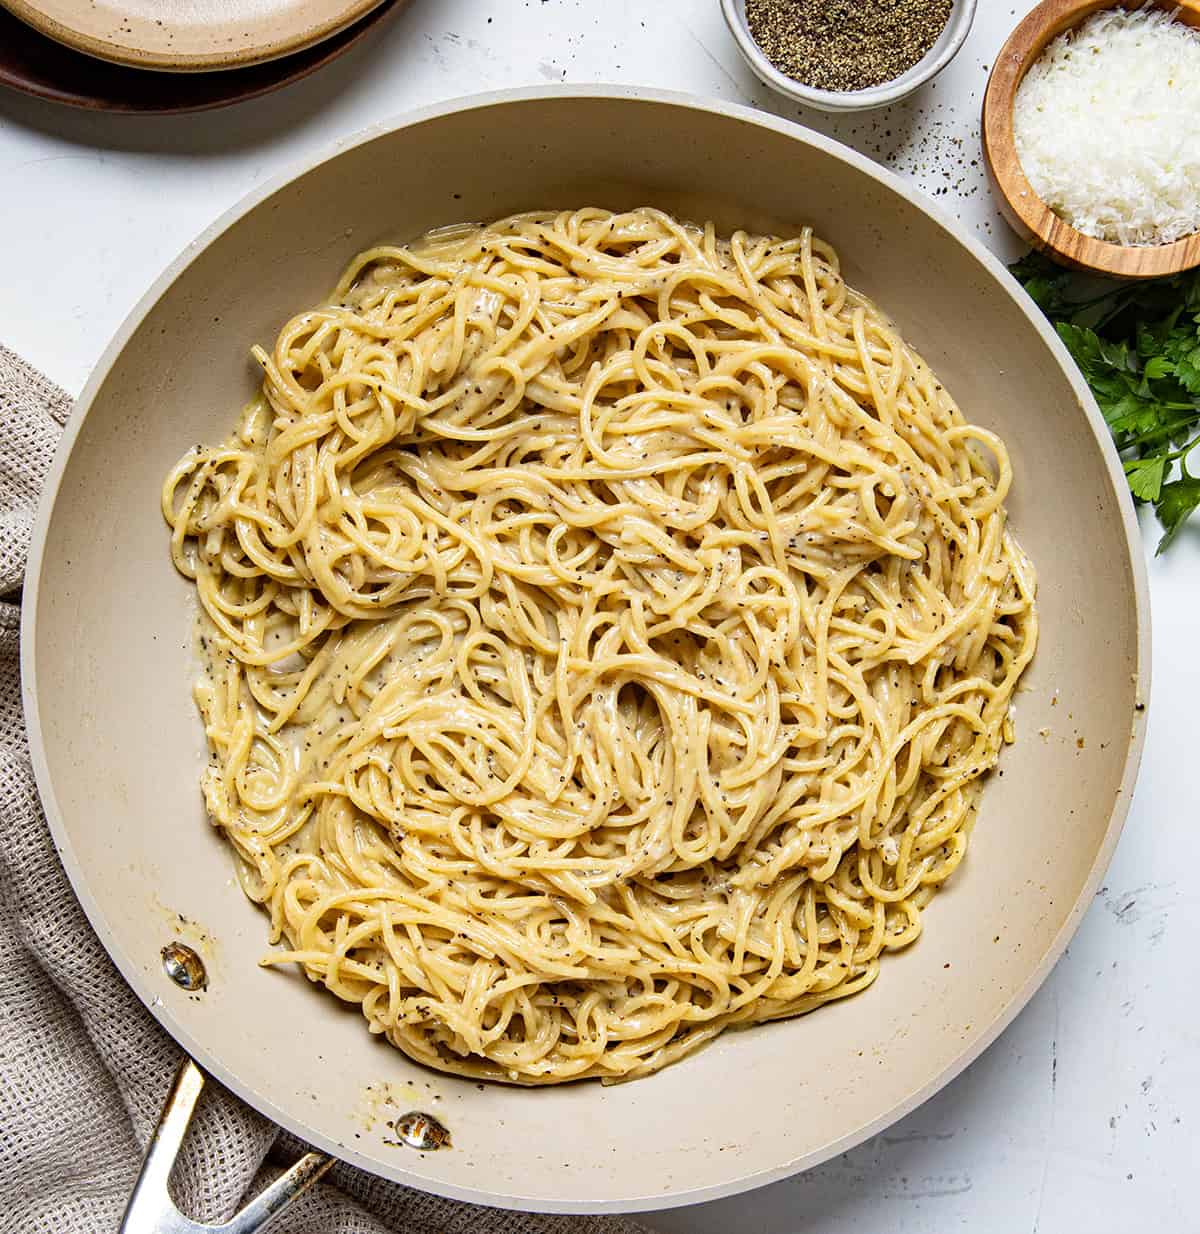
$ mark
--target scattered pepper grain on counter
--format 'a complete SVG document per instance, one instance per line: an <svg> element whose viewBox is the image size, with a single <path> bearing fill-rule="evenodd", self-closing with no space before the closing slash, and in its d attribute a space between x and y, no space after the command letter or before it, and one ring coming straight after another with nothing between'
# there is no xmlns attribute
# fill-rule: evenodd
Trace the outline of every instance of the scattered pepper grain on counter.
<svg viewBox="0 0 1200 1234"><path fill-rule="evenodd" d="M894 79L921 60L935 44L951 14L954 0L746 0L746 17L750 34L777 70L809 87L840 92L862 90Z"/></svg>

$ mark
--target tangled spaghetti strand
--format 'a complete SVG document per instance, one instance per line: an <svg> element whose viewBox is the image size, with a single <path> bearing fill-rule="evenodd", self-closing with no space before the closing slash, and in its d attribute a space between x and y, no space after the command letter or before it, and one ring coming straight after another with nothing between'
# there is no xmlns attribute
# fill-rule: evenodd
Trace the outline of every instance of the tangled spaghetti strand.
<svg viewBox="0 0 1200 1234"><path fill-rule="evenodd" d="M266 379L226 444L190 450L167 477L162 497L175 563L199 593L206 671L196 690L211 753L202 784L209 814L237 851L244 890L271 913L272 964L298 963L412 1058L447 1071L528 1084L648 1074L732 1026L796 1015L869 986L884 952L908 946L920 933L922 909L963 858L981 779L1011 736L1010 699L1036 644L1033 569L1006 528L1007 452L995 434L968 424L936 378L871 302L844 285L834 251L813 237L719 236L648 208L622 214L586 209L432 233L417 245L360 253L326 304L291 320L270 353L255 349Z"/></svg>

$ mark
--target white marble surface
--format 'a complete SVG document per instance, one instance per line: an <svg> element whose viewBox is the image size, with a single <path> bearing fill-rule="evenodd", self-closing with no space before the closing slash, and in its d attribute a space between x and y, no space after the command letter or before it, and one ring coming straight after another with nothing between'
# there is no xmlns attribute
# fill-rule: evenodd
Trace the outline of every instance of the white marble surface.
<svg viewBox="0 0 1200 1234"><path fill-rule="evenodd" d="M1200 531L1196 526L1165 559L1151 560L1155 676L1148 747L1134 807L1107 880L1064 960L1012 1028L957 1081L890 1131L802 1177L730 1200L656 1215L649 1222L663 1232L886 1234L1123 1231L1161 1223L1182 1233L1200 1228L1193 1188L1200 1157L1200 971L1194 941L1200 931L1200 776L1200 731L1193 706L1200 694ZM639 83L750 103L818 127L880 159L934 194L1006 257L1019 251L992 208L979 157L977 117L987 66L1029 1L982 0L974 31L954 65L916 98L889 111L833 121L779 101L750 77L724 27L716 0L415 0L382 34L313 77L265 99L197 117L142 119L80 114L0 91L0 337L70 389L77 391L116 326L162 267L204 226L255 184L343 134L418 104L482 90L550 81ZM1147 554L1158 537L1146 522Z"/></svg>

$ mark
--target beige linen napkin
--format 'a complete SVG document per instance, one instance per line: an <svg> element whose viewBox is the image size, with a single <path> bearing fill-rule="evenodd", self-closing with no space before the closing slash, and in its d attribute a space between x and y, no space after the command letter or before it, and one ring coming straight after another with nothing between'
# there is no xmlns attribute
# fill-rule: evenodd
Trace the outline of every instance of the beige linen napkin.
<svg viewBox="0 0 1200 1234"><path fill-rule="evenodd" d="M0 1234L109 1234L116 1231L139 1161L182 1055L116 972L75 899L56 854L40 807L28 756L18 679L19 595L36 501L71 402L67 395L0 345ZM270 1227L279 1234L637 1234L645 1229L629 1219L524 1215L455 1203L387 1183L340 1164ZM181 1209L196 1220L222 1221L305 1149L216 1085L208 1086L176 1173L175 1194Z"/></svg>

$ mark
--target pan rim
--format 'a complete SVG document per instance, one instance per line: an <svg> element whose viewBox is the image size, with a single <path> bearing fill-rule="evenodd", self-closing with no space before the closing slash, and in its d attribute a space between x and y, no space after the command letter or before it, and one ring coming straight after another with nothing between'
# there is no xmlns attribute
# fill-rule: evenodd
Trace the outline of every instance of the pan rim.
<svg viewBox="0 0 1200 1234"><path fill-rule="evenodd" d="M38 506L28 561L20 634L22 694L35 779L56 849L91 925L122 976L165 1031L213 1077L265 1117L315 1147L370 1174L448 1198L500 1208L551 1213L614 1213L664 1210L732 1196L809 1170L882 1131L937 1093L989 1047L1037 992L1072 939L1106 872L1127 817L1144 748L1149 706L1134 712L1119 785L1103 837L1076 900L1052 940L1000 1013L971 1035L953 1060L902 1100L820 1150L691 1189L584 1202L488 1191L415 1174L399 1166L385 1173L359 1153L277 1108L270 1098L230 1071L154 997L132 957L121 951L76 856L58 805L50 774L37 698L36 630L48 530L68 461L96 396L126 344L159 300L207 247L270 196L342 153L391 133L455 114L513 104L573 98L613 102L650 102L748 123L816 147L912 202L981 265L1031 323L1068 379L1082 415L1100 448L1109 484L1118 507L1133 584L1136 623L1135 678L1139 703L1148 704L1150 692L1151 634L1148 578L1135 511L1119 458L1097 405L1064 345L999 260L922 190L841 143L791 121L741 105L680 92L591 83L583 86L527 87L464 96L396 115L335 141L259 185L205 228L158 276L122 322L90 374L59 443Z"/></svg>

